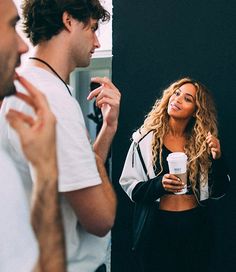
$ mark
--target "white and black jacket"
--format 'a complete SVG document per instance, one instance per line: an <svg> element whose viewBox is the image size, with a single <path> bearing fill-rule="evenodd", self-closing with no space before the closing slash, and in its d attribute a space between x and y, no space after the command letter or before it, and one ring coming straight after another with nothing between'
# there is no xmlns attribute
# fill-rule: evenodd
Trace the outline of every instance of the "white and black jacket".
<svg viewBox="0 0 236 272"><path fill-rule="evenodd" d="M149 195L148 197L150 201L154 201L159 200L161 196L167 193L164 189L161 182L163 175L167 173L163 172L157 176L155 173L152 162L152 144L153 132L151 131L143 136L138 130L132 135L133 141L128 152L120 179L120 185L132 201L137 202L141 199L143 194L148 190ZM197 196L199 201L203 201L209 198L218 199L225 195L225 194L228 189L230 179L222 158L216 160L212 160L212 166L206 182L200 184L199 187ZM145 164L147 173L146 174L141 161L142 157ZM150 191L150 182L152 182Z"/></svg>

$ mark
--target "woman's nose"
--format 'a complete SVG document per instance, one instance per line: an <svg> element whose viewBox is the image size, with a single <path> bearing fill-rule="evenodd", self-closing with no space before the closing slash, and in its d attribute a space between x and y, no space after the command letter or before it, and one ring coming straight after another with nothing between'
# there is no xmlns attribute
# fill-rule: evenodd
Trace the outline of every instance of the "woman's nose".
<svg viewBox="0 0 236 272"><path fill-rule="evenodd" d="M176 97L176 101L181 104L183 100L183 97L181 93L180 95Z"/></svg>

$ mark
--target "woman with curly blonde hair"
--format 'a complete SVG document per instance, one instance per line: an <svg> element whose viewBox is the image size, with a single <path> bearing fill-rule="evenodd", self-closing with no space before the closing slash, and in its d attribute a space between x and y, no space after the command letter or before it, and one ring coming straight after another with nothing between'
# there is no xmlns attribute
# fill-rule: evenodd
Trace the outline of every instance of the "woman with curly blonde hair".
<svg viewBox="0 0 236 272"><path fill-rule="evenodd" d="M135 246L140 263L140 270L145 272L164 271L208 271L212 244L209 217L207 213L207 203L209 198L219 199L226 193L229 182L229 176L223 161L220 143L218 139L218 134L215 105L209 92L205 86L190 78L183 78L170 85L163 93L162 98L157 100L140 129L133 134L133 141L127 156L120 180L120 184L133 202L148 204L156 209L152 221L151 231ZM184 152L187 156L187 190L184 183L178 176L169 173L167 157L171 152Z"/></svg>

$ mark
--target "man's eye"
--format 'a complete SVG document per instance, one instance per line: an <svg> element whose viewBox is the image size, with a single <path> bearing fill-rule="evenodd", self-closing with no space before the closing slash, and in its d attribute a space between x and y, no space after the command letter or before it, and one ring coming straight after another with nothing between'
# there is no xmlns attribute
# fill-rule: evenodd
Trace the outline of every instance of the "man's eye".
<svg viewBox="0 0 236 272"><path fill-rule="evenodd" d="M16 28L19 23L18 20L16 23L15 21L11 23L11 28L13 28L16 32Z"/></svg>

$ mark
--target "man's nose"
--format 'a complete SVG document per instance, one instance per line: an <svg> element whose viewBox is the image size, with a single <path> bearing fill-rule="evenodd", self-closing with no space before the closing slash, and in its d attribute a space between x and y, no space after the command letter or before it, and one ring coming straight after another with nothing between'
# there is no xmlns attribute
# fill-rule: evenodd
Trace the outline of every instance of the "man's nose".
<svg viewBox="0 0 236 272"><path fill-rule="evenodd" d="M28 46L19 35L18 33L18 42L17 40L18 44L18 52L20 55L25 53L29 50Z"/></svg>
<svg viewBox="0 0 236 272"><path fill-rule="evenodd" d="M95 39L94 44L95 48L100 48L101 46L98 38L96 32L95 34Z"/></svg>

